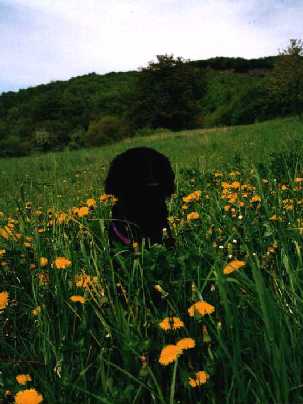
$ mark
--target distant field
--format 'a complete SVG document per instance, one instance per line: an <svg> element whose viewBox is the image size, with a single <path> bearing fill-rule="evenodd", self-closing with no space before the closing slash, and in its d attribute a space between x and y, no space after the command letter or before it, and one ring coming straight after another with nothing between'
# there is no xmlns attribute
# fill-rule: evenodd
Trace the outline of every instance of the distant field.
<svg viewBox="0 0 303 404"><path fill-rule="evenodd" d="M298 142L302 142L303 122L297 119L282 119L251 125L225 128L185 131L175 133L163 131L150 136L128 139L120 143L100 148L44 154L29 157L0 160L0 180L1 184L0 203L0 210L8 211L27 201L35 201L35 206L52 207L69 207L92 195L98 195L102 192L104 177L111 159L118 153L130 147L146 145L154 148L166 154L171 159L177 174L180 167L192 167L197 168L203 173L230 165L239 160L253 164L266 161L269 154L297 147Z"/></svg>

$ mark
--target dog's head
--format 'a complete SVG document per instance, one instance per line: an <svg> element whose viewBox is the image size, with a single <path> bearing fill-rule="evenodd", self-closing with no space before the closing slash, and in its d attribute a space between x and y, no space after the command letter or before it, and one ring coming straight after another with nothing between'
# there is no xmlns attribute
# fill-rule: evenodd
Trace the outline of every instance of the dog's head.
<svg viewBox="0 0 303 404"><path fill-rule="evenodd" d="M105 183L105 193L114 195L119 199L127 199L140 197L151 198L158 198L165 199L175 192L175 177L168 158L159 152L151 148L145 147L137 147L129 149L115 157L110 166L108 174Z"/></svg>

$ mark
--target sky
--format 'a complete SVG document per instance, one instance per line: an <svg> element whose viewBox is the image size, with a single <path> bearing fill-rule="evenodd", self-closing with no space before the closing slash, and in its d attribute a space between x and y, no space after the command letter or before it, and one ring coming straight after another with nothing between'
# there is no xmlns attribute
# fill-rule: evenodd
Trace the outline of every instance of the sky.
<svg viewBox="0 0 303 404"><path fill-rule="evenodd" d="M290 38L303 38L303 0L84 0L0 0L0 92L11 91L57 80L66 80L73 77L94 72L102 74L114 71L122 71L135 70L146 65L158 55L167 53L193 60L204 59L217 56L242 57L251 58L274 55L287 46Z"/></svg>

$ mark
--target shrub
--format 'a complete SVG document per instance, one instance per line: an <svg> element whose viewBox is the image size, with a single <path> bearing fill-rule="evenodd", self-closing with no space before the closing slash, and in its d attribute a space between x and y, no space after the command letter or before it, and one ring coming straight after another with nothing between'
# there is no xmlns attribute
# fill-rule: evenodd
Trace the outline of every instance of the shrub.
<svg viewBox="0 0 303 404"><path fill-rule="evenodd" d="M86 135L86 144L89 146L98 146L118 141L126 137L130 134L128 124L123 120L115 116L106 115L90 123Z"/></svg>

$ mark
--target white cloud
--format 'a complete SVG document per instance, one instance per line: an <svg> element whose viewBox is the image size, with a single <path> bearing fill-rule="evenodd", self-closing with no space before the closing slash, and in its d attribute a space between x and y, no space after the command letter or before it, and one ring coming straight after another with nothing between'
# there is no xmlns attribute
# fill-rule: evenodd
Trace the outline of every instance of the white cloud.
<svg viewBox="0 0 303 404"><path fill-rule="evenodd" d="M301 23L303 16L303 3L298 1L268 0L148 0L63 0L2 0L10 9L10 18L1 17L1 10L6 14L8 9L0 9L0 49L1 53L0 68L2 75L2 81L31 85L57 79L66 79L70 77L95 71L101 73L111 71L135 69L146 64L157 54L170 53L192 59L200 59L217 56L229 56L258 57L276 53L278 48L284 47L290 37L302 37Z"/></svg>

